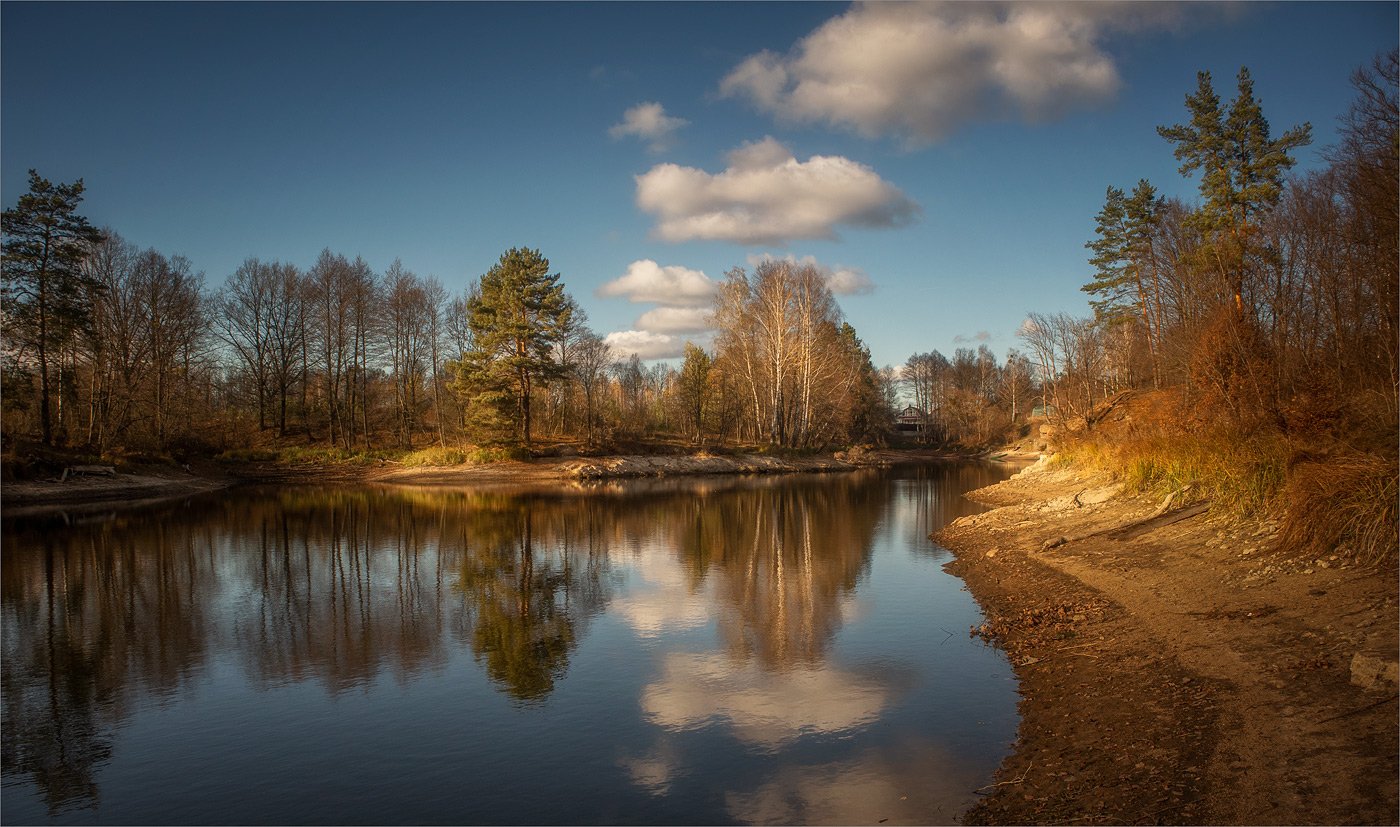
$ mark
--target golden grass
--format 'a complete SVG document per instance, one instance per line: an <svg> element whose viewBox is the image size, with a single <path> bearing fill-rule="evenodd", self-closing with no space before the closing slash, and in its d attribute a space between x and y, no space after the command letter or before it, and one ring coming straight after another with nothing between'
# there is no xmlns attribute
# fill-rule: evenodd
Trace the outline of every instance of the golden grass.
<svg viewBox="0 0 1400 827"><path fill-rule="evenodd" d="M1282 437L1268 434L1245 436L1223 431L1206 435L1167 434L1137 435L1112 442L1079 440L1063 448L1066 461L1084 467L1111 472L1121 480L1128 491L1166 493L1191 485L1193 499L1209 499L1216 507L1241 516L1259 515L1274 509L1284 485L1289 453L1288 445Z"/></svg>
<svg viewBox="0 0 1400 827"><path fill-rule="evenodd" d="M411 467L440 466L447 466L464 464L468 462L467 452L464 448L432 446L406 453L400 461L405 465Z"/></svg>
<svg viewBox="0 0 1400 827"><path fill-rule="evenodd" d="M1158 427L1113 435L1094 434L1070 440L1060 449L1061 461L1079 467L1110 472L1122 481L1127 491L1161 494L1191 486L1189 500L1210 500L1213 509L1239 517L1276 516L1283 522L1282 543L1299 553L1321 556L1335 554L1363 565L1395 565L1397 561L1397 499L1400 495L1400 480L1395 459L1350 449L1314 456L1300 453L1283 434L1268 429L1250 434L1224 429L1204 434L1187 434Z"/></svg>
<svg viewBox="0 0 1400 827"><path fill-rule="evenodd" d="M1397 559L1397 498L1400 494L1400 481L1394 461L1371 455L1351 455L1299 463L1291 469L1285 491L1284 542L1320 554L1337 554L1367 565L1393 565Z"/></svg>

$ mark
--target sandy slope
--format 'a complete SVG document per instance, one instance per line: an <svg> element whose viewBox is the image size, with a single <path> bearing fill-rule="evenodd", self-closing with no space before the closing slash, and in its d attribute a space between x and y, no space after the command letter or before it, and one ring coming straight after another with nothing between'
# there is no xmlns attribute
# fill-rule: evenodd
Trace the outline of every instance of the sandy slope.
<svg viewBox="0 0 1400 827"><path fill-rule="evenodd" d="M955 522L935 538L958 554L950 569L966 579L990 619L979 632L1005 647L1021 682L1023 719L1016 748L967 820L976 823L1220 823L1224 824L1397 823L1397 688L1391 680L1356 686L1376 662L1394 664L1397 646L1397 585L1394 573L1352 568L1342 559L1305 560L1278 544L1275 525L1221 522L1193 509L1172 510L1147 524L1159 502L1120 495L1109 482L1039 466L971 496L1002 508Z"/></svg>

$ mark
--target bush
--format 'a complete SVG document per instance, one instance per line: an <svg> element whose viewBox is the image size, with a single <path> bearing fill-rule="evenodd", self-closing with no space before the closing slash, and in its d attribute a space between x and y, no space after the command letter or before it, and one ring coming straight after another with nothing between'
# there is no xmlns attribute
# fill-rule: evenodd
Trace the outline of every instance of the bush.
<svg viewBox="0 0 1400 827"><path fill-rule="evenodd" d="M525 448L518 446L473 446L465 451L465 461L480 465L516 460L525 460L530 458L530 454Z"/></svg>

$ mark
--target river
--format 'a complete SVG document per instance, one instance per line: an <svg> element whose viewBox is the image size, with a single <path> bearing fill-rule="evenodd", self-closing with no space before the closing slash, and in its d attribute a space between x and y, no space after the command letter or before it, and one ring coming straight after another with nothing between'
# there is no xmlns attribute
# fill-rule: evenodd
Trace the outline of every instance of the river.
<svg viewBox="0 0 1400 827"><path fill-rule="evenodd" d="M1012 469L988 463L950 463L816 476L699 478L618 483L526 493L347 487L243 488L142 508L3 520L3 791L3 823L487 824L951 823L990 779L1016 734L1016 684L1004 657L967 634L981 614L960 581L941 570L950 555L927 538L946 521L980 510L961 494L1006 477Z"/></svg>

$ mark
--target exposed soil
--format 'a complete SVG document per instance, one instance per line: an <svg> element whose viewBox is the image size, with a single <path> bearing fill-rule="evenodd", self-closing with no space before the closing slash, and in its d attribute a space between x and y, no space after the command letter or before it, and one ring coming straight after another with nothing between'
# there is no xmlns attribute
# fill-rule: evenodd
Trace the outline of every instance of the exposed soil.
<svg viewBox="0 0 1400 827"><path fill-rule="evenodd" d="M1121 495L1109 481L1051 469L1042 462L1004 482L969 495L998 509L954 522L935 538L957 554L949 569L964 579L990 619L974 633L1004 648L1020 681L1022 721L1014 749L981 802L963 817L967 823L1396 824L1397 812L1397 582L1395 572L1354 567L1338 555L1312 560L1279 545L1274 523L1225 521L1195 506L1162 509L1159 500Z"/></svg>

